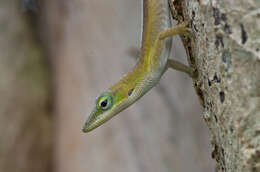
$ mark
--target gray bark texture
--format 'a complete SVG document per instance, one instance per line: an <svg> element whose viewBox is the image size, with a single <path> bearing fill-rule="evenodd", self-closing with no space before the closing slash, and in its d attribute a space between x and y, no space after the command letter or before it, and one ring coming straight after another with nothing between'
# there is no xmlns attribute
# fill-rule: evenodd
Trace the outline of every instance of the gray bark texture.
<svg viewBox="0 0 260 172"><path fill-rule="evenodd" d="M204 110L203 116L210 130L212 147L212 156L217 162L217 171L228 172L260 172L260 0L188 0L172 0L172 7L175 18L179 21L191 21L192 35L188 38L182 38L188 55L189 62L197 76L194 80L194 85Z"/></svg>
<svg viewBox="0 0 260 172"><path fill-rule="evenodd" d="M51 164L52 156L51 152L52 140L51 134L52 124L49 108L50 94L50 82L48 69L46 61L46 57L43 52L36 37L34 25L30 23L26 12L21 7L21 1L15 0L1 0L0 3L0 96L1 94L0 103L0 172L42 172L51 171Z"/></svg>

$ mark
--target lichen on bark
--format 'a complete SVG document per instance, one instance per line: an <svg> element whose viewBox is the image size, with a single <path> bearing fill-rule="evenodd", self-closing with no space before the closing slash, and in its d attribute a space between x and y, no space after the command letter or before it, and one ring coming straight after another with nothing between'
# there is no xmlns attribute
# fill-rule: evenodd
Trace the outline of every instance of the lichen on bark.
<svg viewBox="0 0 260 172"><path fill-rule="evenodd" d="M182 37L183 42L187 52L189 62L197 76L194 80L194 86L204 108L204 112L203 116L211 132L212 156L217 162L217 170L220 171L237 172L260 171L260 66L260 1L256 0L242 1L244 0L225 0L221 1L213 0L170 0L171 6L174 16L179 22L183 21L191 21L192 34L188 38Z"/></svg>

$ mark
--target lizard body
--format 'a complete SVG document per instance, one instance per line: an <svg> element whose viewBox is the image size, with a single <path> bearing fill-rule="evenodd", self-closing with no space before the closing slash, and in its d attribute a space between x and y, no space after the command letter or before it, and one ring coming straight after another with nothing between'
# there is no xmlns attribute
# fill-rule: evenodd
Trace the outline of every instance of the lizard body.
<svg viewBox="0 0 260 172"><path fill-rule="evenodd" d="M117 83L104 92L97 98L95 107L86 122L83 128L83 132L88 132L101 125L123 110L128 107L139 99L153 87L157 84L164 72L170 67L190 74L189 68L179 62L171 61L169 63L169 55L171 51L172 38L170 37L179 34L187 34L188 32L187 24L176 26L178 27L171 28L171 19L168 0L143 0L143 28L142 39L141 56L136 66Z"/></svg>

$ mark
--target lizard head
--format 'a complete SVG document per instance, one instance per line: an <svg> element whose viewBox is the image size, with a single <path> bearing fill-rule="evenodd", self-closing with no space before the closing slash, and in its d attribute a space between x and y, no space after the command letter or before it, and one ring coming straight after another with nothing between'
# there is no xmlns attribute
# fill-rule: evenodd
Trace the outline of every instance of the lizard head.
<svg viewBox="0 0 260 172"><path fill-rule="evenodd" d="M96 100L95 106L85 124L83 128L83 132L88 132L94 129L102 124L108 120L113 117L113 113L114 106L113 106L116 101L116 99L110 91L109 91L102 93Z"/></svg>
<svg viewBox="0 0 260 172"><path fill-rule="evenodd" d="M107 91L101 94L96 100L95 106L85 124L82 130L85 133L90 131L96 128L104 123L123 110L132 104L128 101L129 99L130 101L128 93L124 94L124 90L122 87L122 89L115 91Z"/></svg>
<svg viewBox="0 0 260 172"><path fill-rule="evenodd" d="M142 76L143 77L144 75L140 72L143 72L137 69L134 69L134 70L126 75L118 82L108 89L108 91L102 93L96 100L95 106L85 124L83 128L83 132L88 132L98 127L131 105L146 93L149 89L146 89L148 83L149 85L151 83L149 82L143 82ZM150 85L149 88L151 88Z"/></svg>

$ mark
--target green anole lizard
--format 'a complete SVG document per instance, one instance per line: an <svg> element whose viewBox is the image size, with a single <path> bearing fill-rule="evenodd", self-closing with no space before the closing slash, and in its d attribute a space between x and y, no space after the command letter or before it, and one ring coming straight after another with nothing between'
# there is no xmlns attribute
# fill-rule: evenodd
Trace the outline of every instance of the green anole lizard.
<svg viewBox="0 0 260 172"><path fill-rule="evenodd" d="M171 26L171 18L168 0L142 0L143 4L143 26L142 41L141 56L136 66L117 83L99 96L96 100L96 104L92 112L86 122L83 128L83 132L88 132L98 127L134 103L158 83L161 77L168 68L170 68L184 72L191 76L190 68L183 64L174 60L169 59L169 55L171 51L172 38L171 37L178 34L189 34L188 22L185 22L174 27Z"/></svg>

